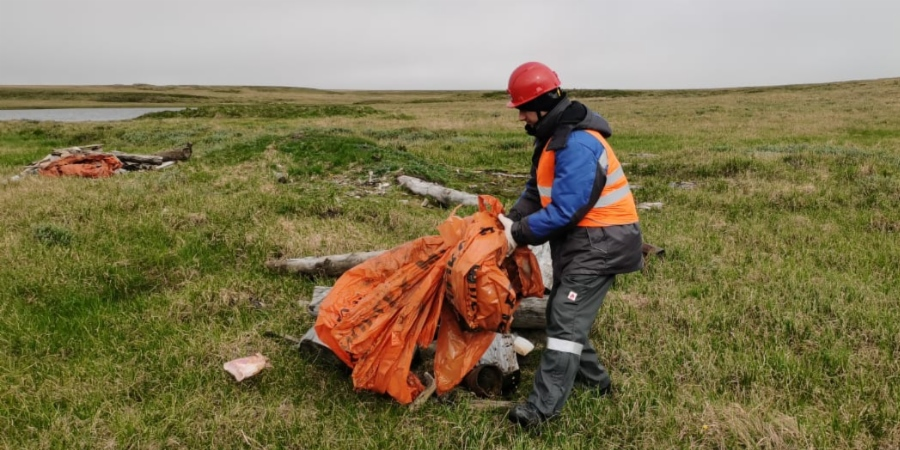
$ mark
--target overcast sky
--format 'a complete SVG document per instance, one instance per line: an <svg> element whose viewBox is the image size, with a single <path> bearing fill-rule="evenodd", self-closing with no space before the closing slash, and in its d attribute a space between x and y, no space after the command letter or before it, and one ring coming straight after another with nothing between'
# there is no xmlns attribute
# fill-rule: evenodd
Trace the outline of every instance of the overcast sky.
<svg viewBox="0 0 900 450"><path fill-rule="evenodd" d="M328 89L505 89L509 74L520 63L536 59L553 67L567 88L651 89L756 86L900 77L900 0L383 0L0 0L0 84L169 84L298 86Z"/></svg>

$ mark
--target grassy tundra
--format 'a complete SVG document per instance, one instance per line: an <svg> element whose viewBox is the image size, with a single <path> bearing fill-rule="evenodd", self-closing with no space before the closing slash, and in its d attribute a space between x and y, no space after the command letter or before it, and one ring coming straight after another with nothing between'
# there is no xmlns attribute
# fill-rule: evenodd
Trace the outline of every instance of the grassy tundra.
<svg viewBox="0 0 900 450"><path fill-rule="evenodd" d="M646 241L667 249L665 260L653 260L645 272L621 277L600 313L592 337L619 390L612 400L576 390L560 418L535 436L509 426L501 409L478 409L469 393L458 392L413 413L385 397L353 390L350 378L265 333L300 335L314 323L297 301L308 299L314 286L335 281L273 274L263 266L267 257L309 256L388 248L431 233L450 211L428 205L393 184L382 192L367 183L370 175L389 183L401 171L471 192L495 195L508 205L518 196L522 179L492 175L491 170L525 174L530 160L529 141L499 92L333 92L286 88L133 86L0 88L1 108L68 106L198 106L197 111L109 123L0 122L0 179L6 180L56 147L95 143L130 153L150 153L191 140L195 158L166 171L134 173L105 180L29 178L0 185L0 446L7 448L736 448L900 448L900 134L900 79L822 85L705 91L579 91L573 95L607 116L615 131L612 141L641 202L664 202L663 209L640 213ZM224 361L258 352L268 356L275 367L237 385L222 368ZM539 356L528 356L516 400L526 397ZM289 183L277 183L275 170L288 172ZM693 190L670 186L679 182L695 182Z"/></svg>

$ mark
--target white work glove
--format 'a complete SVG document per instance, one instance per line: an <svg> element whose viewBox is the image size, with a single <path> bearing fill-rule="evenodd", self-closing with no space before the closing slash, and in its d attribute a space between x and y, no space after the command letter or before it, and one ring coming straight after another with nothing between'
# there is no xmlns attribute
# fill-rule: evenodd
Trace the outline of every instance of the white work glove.
<svg viewBox="0 0 900 450"><path fill-rule="evenodd" d="M503 226L505 235L507 240L508 246L507 256L511 255L517 246L518 245L514 239L511 230L513 221L507 217L503 214L499 214L498 218Z"/></svg>

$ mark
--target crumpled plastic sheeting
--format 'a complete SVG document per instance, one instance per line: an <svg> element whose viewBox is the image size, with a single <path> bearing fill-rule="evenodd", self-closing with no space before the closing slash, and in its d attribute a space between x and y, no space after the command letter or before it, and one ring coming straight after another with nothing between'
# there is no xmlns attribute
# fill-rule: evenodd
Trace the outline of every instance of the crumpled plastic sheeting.
<svg viewBox="0 0 900 450"><path fill-rule="evenodd" d="M490 196L479 196L479 211L464 219L454 213L438 227L439 235L423 237L398 246L347 271L339 278L321 305L315 328L322 342L353 370L354 387L388 394L403 404L409 404L425 387L410 368L416 345L426 347L438 336L435 358L435 377L439 395L455 387L472 368L491 344L495 331L506 332L510 329L512 314L523 296L543 295L543 285L537 262L530 250L524 247L517 249L510 259L505 258L507 243L497 215L503 211L500 201ZM445 297L461 300L444 302Z"/></svg>

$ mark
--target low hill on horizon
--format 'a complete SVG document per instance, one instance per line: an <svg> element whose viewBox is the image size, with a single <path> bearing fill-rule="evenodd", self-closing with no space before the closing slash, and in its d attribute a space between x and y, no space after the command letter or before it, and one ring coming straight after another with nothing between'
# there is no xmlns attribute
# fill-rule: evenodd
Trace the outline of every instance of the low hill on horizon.
<svg viewBox="0 0 900 450"><path fill-rule="evenodd" d="M0 84L0 100L13 96L36 96L37 92L45 92L51 95L60 90L93 92L99 90L127 91L132 90L140 92L155 91L208 91L220 93L237 93L243 90L262 92L273 92L300 91L314 93L332 93L336 94L357 93L465 93L506 92L500 89L337 89L300 86L236 85L209 85L195 84L173 85L156 85L144 83L135 83L131 84L85 85L41 84L27 85L23 84L11 85ZM900 76L884 78L864 79L811 83L795 83L789 84L699 88L623 89L596 87L569 86L566 90L570 92L591 93L595 92L616 93L620 96L643 95L654 93L680 94L702 92L741 92L767 90L802 90L874 83L900 83Z"/></svg>

